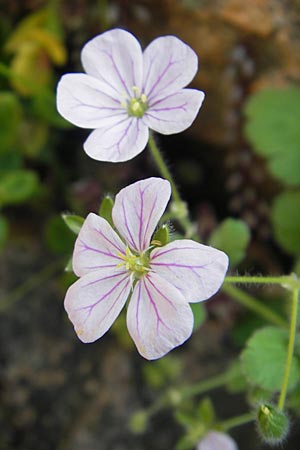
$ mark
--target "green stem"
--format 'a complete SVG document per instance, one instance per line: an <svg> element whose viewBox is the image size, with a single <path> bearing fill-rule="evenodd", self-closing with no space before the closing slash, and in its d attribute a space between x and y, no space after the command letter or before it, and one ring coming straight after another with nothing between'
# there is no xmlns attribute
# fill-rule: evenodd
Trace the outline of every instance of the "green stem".
<svg viewBox="0 0 300 450"><path fill-rule="evenodd" d="M151 133L150 134L148 144L152 154L154 160L162 176L170 182L172 190L172 194L173 198L176 203L181 203L182 201L173 178L168 168L165 163L159 150Z"/></svg>
<svg viewBox="0 0 300 450"><path fill-rule="evenodd" d="M197 395L202 394L206 392L220 387L226 384L232 379L233 375L232 371L229 371L213 377L207 380L202 381L193 385L189 386L181 391L181 396L185 399Z"/></svg>
<svg viewBox="0 0 300 450"><path fill-rule="evenodd" d="M223 430L226 431L230 430L232 428L248 423L254 420L254 417L253 412L249 412L242 415L237 416L224 421L219 425L221 425Z"/></svg>
<svg viewBox="0 0 300 450"><path fill-rule="evenodd" d="M298 287L299 279L291 275L289 276L275 276L277 277L269 276L266 277L262 276L227 276L224 281L228 283L243 283L266 284L279 284L283 286L289 286L293 288Z"/></svg>
<svg viewBox="0 0 300 450"><path fill-rule="evenodd" d="M230 381L234 375L232 371L230 370L222 374L212 377L208 380L205 380L188 387L182 388L173 388L172 390L177 392L179 397L180 401L206 392L220 387ZM168 391L163 395L146 410L148 418L161 409L170 406L170 390L166 390Z"/></svg>
<svg viewBox="0 0 300 450"><path fill-rule="evenodd" d="M295 288L292 295L292 304L291 319L289 336L289 340L287 354L285 369L281 390L278 402L278 408L281 412L284 407L288 386L289 379L291 368L296 336L297 326L298 305L299 299L299 289Z"/></svg>
<svg viewBox="0 0 300 450"><path fill-rule="evenodd" d="M159 150L151 133L150 134L148 144L153 158L162 177L169 181L171 185L172 195L174 202L173 208L171 204L170 215L176 218L184 230L186 237L192 237L193 233L193 227L189 220L185 202L182 200L173 178Z"/></svg>
<svg viewBox="0 0 300 450"><path fill-rule="evenodd" d="M283 327L287 327L285 320L271 309L267 307L255 298L250 295L242 290L234 286L223 284L222 290L229 295L235 300L244 306L253 311L266 320L276 325Z"/></svg>

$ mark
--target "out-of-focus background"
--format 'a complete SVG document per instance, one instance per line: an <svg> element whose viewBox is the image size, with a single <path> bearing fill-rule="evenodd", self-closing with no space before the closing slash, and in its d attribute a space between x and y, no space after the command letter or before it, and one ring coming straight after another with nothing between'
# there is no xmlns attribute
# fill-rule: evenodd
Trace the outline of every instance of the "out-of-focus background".
<svg viewBox="0 0 300 450"><path fill-rule="evenodd" d="M199 72L191 85L206 92L206 99L198 117L190 129L179 135L157 138L183 197L190 205L192 217L203 242L219 242L222 249L236 252L232 259L232 273L283 274L299 270L300 231L300 0L144 0L73 0L0 0L0 337L1 341L0 450L124 450L173 449L183 431L169 409L155 415L143 434L133 434L128 427L130 415L154 402L167 386L178 383L192 383L222 372L239 353L245 341L258 324L258 319L222 293L206 304L206 319L187 344L159 362L148 363L139 356L128 337L123 314L110 332L98 342L85 346L76 337L63 309L64 293L75 277L63 270L71 254L75 237L62 222L61 212L69 212L84 216L91 211L97 212L103 196L141 178L158 174L147 150L132 161L116 164L93 161L84 153L82 145L89 132L73 127L59 116L55 107L55 89L59 77L66 72L81 72L80 51L86 41L109 28L119 27L132 31L145 47L155 37L172 34L187 42L199 55ZM212 396L217 411L222 419L247 411L247 403L242 395L219 390ZM241 450L261 450L265 448L251 424L233 432ZM294 419L293 431L284 449L295 449L299 438L299 420ZM257 290L257 294L268 299L280 309L282 294ZM242 242L235 247L237 234Z"/></svg>

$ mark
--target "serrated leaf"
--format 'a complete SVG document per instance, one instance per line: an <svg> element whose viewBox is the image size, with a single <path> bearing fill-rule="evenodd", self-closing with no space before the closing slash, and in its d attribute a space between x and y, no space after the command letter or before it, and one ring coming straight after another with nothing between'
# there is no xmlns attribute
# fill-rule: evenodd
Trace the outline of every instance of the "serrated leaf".
<svg viewBox="0 0 300 450"><path fill-rule="evenodd" d="M84 222L84 218L80 216L76 215L66 214L62 214L62 218L69 229L74 233L78 235L79 232Z"/></svg>
<svg viewBox="0 0 300 450"><path fill-rule="evenodd" d="M292 254L299 254L300 250L300 191L289 191L283 193L276 198L272 205L271 218L275 236L276 239L283 249Z"/></svg>
<svg viewBox="0 0 300 450"><path fill-rule="evenodd" d="M229 256L230 262L231 267L235 266L244 259L246 250L250 240L250 232L249 228L246 223L241 220L231 218L227 218L215 229L210 238L209 243L212 246L225 252Z"/></svg>
<svg viewBox="0 0 300 450"><path fill-rule="evenodd" d="M287 185L292 186L300 184L299 158L300 146L300 89L292 87L284 89L268 89L259 92L251 96L245 107L246 122L245 129L246 136L252 144L255 151L260 154L266 157L268 166L271 173Z"/></svg>
<svg viewBox="0 0 300 450"><path fill-rule="evenodd" d="M285 370L288 341L288 331L275 327L265 327L255 332L248 341L246 346L241 355L241 362L243 371L247 379L252 385L257 386L265 390L273 392L280 391ZM293 356L288 387L290 391L300 380L300 368L299 361Z"/></svg>

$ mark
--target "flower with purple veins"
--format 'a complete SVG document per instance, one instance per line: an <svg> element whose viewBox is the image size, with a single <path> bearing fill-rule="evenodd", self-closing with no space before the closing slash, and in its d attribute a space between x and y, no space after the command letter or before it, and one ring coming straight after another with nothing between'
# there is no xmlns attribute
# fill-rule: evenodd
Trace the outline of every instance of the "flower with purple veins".
<svg viewBox="0 0 300 450"><path fill-rule="evenodd" d="M89 156L100 161L120 162L129 160L138 154L146 147L149 137L149 128L163 134L178 133L188 128L195 119L204 98L204 93L194 89L183 89L194 77L197 71L198 61L197 55L190 47L174 36L167 36L154 39L143 52L138 41L132 34L121 29L113 29L93 38L83 47L81 55L82 64L86 73L66 74L61 78L57 88L57 107L60 114L70 122L82 128L94 129L85 142L84 149Z"/></svg>
<svg viewBox="0 0 300 450"><path fill-rule="evenodd" d="M106 333L121 311L129 297L130 299L127 311L127 328L141 355L148 359L158 359L189 338L193 329L193 315L189 303L205 300L213 295L221 287L228 265L228 256L221 251L186 239L171 242L162 247L155 247L157 241L150 240L170 198L171 189L168 181L158 178L148 178L126 187L117 194L111 215L117 233L105 219L92 213L88 215L76 240L73 257L73 268L76 275L81 277L68 289L65 300L65 308L79 338L84 342L93 342Z"/></svg>
<svg viewBox="0 0 300 450"><path fill-rule="evenodd" d="M224 433L217 431L210 431L205 435L197 445L196 450L239 450L234 440L228 435Z"/></svg>

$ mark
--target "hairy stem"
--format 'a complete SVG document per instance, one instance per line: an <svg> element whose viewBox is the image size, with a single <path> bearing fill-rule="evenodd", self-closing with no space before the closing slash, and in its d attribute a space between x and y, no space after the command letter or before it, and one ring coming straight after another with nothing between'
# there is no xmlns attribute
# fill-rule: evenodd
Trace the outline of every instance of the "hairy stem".
<svg viewBox="0 0 300 450"><path fill-rule="evenodd" d="M291 318L290 327L288 348L284 375L283 378L281 390L278 402L278 408L281 412L284 408L284 407L288 386L289 379L291 368L296 336L297 328L298 302L299 304L299 289L295 288L292 294L292 303Z"/></svg>

